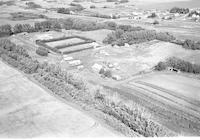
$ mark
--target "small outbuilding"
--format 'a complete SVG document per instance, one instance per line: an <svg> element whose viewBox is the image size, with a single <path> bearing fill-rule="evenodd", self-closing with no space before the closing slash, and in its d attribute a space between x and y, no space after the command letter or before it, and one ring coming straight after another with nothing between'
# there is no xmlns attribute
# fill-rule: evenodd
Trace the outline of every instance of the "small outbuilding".
<svg viewBox="0 0 200 140"><path fill-rule="evenodd" d="M66 61L70 61L73 60L73 57L69 57L68 56L64 57L65 62Z"/></svg>
<svg viewBox="0 0 200 140"><path fill-rule="evenodd" d="M101 46L96 42L92 42L90 45L94 48L97 48Z"/></svg>
<svg viewBox="0 0 200 140"><path fill-rule="evenodd" d="M92 66L92 70L95 72L99 73L100 71L103 67L102 65L96 63Z"/></svg>
<svg viewBox="0 0 200 140"><path fill-rule="evenodd" d="M168 67L167 70L170 71L179 73L182 72L178 69L172 67Z"/></svg>
<svg viewBox="0 0 200 140"><path fill-rule="evenodd" d="M122 78L118 75L112 75L112 79L117 80L115 81L120 81Z"/></svg>
<svg viewBox="0 0 200 140"><path fill-rule="evenodd" d="M72 60L74 61L69 61L69 65L72 66L76 66L81 64L81 61L79 60Z"/></svg>

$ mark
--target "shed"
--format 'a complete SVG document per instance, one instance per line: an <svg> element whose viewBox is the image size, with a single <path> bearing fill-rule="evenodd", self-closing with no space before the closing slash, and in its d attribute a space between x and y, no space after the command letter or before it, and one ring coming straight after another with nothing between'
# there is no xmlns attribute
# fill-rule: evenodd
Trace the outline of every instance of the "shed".
<svg viewBox="0 0 200 140"><path fill-rule="evenodd" d="M100 47L100 45L98 43L94 42L93 41L90 45L94 48Z"/></svg>
<svg viewBox="0 0 200 140"><path fill-rule="evenodd" d="M81 61L79 60L71 60L73 61L69 61L69 65L74 66L80 65L81 63Z"/></svg>
<svg viewBox="0 0 200 140"><path fill-rule="evenodd" d="M103 67L102 65L96 63L92 66L92 70L95 72L99 73L100 71Z"/></svg>
<svg viewBox="0 0 200 140"><path fill-rule="evenodd" d="M79 70L84 68L84 66L83 65L79 65L78 67L77 65L77 69L79 69Z"/></svg>
<svg viewBox="0 0 200 140"><path fill-rule="evenodd" d="M112 78L113 79L118 81L122 79L119 75L113 75Z"/></svg>
<svg viewBox="0 0 200 140"><path fill-rule="evenodd" d="M64 57L64 60L67 61L73 60L73 57Z"/></svg>
<svg viewBox="0 0 200 140"><path fill-rule="evenodd" d="M130 47L131 46L127 43L126 42L124 46L126 47Z"/></svg>

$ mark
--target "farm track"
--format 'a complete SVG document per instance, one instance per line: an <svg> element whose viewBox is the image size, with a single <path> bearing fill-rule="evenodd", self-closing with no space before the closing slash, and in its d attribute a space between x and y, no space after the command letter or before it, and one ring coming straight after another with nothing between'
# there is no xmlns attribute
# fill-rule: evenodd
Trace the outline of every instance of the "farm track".
<svg viewBox="0 0 200 140"><path fill-rule="evenodd" d="M140 81L136 81L136 83L140 83L139 84L147 86L160 91L170 94L170 95L185 101L193 105L194 106L199 107L200 109L200 102L196 100L190 99L189 101L188 98L182 95L180 96L178 96L179 94L170 90L166 89L160 87L146 82Z"/></svg>
<svg viewBox="0 0 200 140"><path fill-rule="evenodd" d="M167 92L164 90L162 89L161 91L159 88L157 89L148 85L147 87L145 84L141 84L141 82L139 85L135 84L130 83L132 84L130 85L140 89L144 91L144 93L145 93L160 100L164 100L162 101L167 102L173 105L179 107L177 108L182 108L182 110L188 109L187 110L187 112L192 115L198 117L196 118L200 118L199 108L200 106L197 105L187 101L185 98L185 100L181 99L177 96L172 96L174 95L170 93L172 92ZM161 94L157 93L159 92L163 94ZM142 86L145 85L146 87ZM151 89L148 88L150 87Z"/></svg>

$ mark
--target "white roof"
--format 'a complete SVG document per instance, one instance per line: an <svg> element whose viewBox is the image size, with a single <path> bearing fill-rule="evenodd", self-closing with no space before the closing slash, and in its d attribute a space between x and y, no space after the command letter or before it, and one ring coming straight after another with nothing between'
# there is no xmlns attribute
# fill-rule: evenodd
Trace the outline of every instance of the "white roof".
<svg viewBox="0 0 200 140"><path fill-rule="evenodd" d="M68 64L81 64L81 61L79 60L73 60L68 62L70 63Z"/></svg>
<svg viewBox="0 0 200 140"><path fill-rule="evenodd" d="M93 70L98 71L102 69L104 67L102 65L95 63L92 67Z"/></svg>
<svg viewBox="0 0 200 140"><path fill-rule="evenodd" d="M64 57L65 62L66 61L73 60L73 57Z"/></svg>

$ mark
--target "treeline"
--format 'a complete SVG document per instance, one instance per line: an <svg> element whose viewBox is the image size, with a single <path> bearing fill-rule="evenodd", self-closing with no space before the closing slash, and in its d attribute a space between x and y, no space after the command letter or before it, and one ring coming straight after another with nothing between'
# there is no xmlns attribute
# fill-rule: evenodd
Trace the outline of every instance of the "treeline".
<svg viewBox="0 0 200 140"><path fill-rule="evenodd" d="M120 103L112 99L104 93L105 91L98 88L91 90L91 87L85 82L77 75L64 71L58 66L53 64L44 63L40 63L29 56L25 49L12 43L9 40L5 39L0 41L0 56L4 61L22 71L28 74L33 74L33 78L53 92L55 94L68 101L73 101L77 103L86 107L95 109L97 113L106 119L109 123L111 125L117 129L122 131L128 136L134 136L135 131L136 132L143 136L149 137L158 136L162 136L171 135L170 131L151 120L145 115L143 110L139 108L139 105L135 106L131 106L126 105L121 102Z"/></svg>
<svg viewBox="0 0 200 140"><path fill-rule="evenodd" d="M181 8L175 7L171 9L170 8L170 13L177 13L182 14L186 14L190 12L188 8Z"/></svg>
<svg viewBox="0 0 200 140"><path fill-rule="evenodd" d="M160 62L155 66L155 70L161 71L166 69L168 67L172 67L180 70L181 71L190 73L199 74L200 72L200 65L194 64L191 63L175 57L170 57L172 58L169 58L165 61L164 62Z"/></svg>
<svg viewBox="0 0 200 140"><path fill-rule="evenodd" d="M120 25L118 25L114 22L111 21L107 22L100 22L100 23L98 22L87 20L75 18L69 18L67 19L60 19L59 21L61 22L62 26L62 28L68 30L72 29L84 31L88 31L102 29L116 30L119 26ZM133 28L135 27L128 26L128 28ZM125 24L124 26L126 26Z"/></svg>
<svg viewBox="0 0 200 140"><path fill-rule="evenodd" d="M88 16L101 18L112 19L117 19L121 17L118 15L109 15L97 13L93 13L95 14L91 14Z"/></svg>
<svg viewBox="0 0 200 140"><path fill-rule="evenodd" d="M37 22L33 25L29 24L17 24L12 27L10 24L2 25L0 27L0 37L7 36L18 33L25 32L29 32L27 33L34 32L49 30L54 30L61 29L61 25L58 21L54 20L50 21L51 20L46 20L48 21Z"/></svg>
<svg viewBox="0 0 200 140"><path fill-rule="evenodd" d="M163 41L169 42L175 39L176 38L168 33L165 33L161 32L157 33L156 31L152 30L146 30L139 28L135 28L135 31L134 29L126 31L121 29L118 29L114 32L113 32L106 37L103 42L107 44L117 45L122 46L126 43L130 44L128 45L139 43L150 41L155 39Z"/></svg>
<svg viewBox="0 0 200 140"><path fill-rule="evenodd" d="M26 5L29 6L27 7L31 9L42 8L40 5L33 2L27 2Z"/></svg>
<svg viewBox="0 0 200 140"><path fill-rule="evenodd" d="M200 13L196 11L191 11L188 16L188 17L192 17L193 15L200 16Z"/></svg>
<svg viewBox="0 0 200 140"><path fill-rule="evenodd" d="M72 6L68 8L59 8L57 9L57 13L67 14L71 14L71 12L77 12L81 11L85 9L82 5L74 3L69 4Z"/></svg>
<svg viewBox="0 0 200 140"><path fill-rule="evenodd" d="M60 20L55 19L38 22L34 23L34 25L28 24L16 24L16 25L12 27L10 24L2 25L0 27L0 37L8 36L14 34L24 32L29 32L27 33L33 32L44 31L53 30L57 30L64 29L68 30L72 29L84 31L88 31L102 29L109 29L113 30L116 28L116 24L112 22L97 23L97 22L86 20L71 18L67 18L69 19L58 19Z"/></svg>

